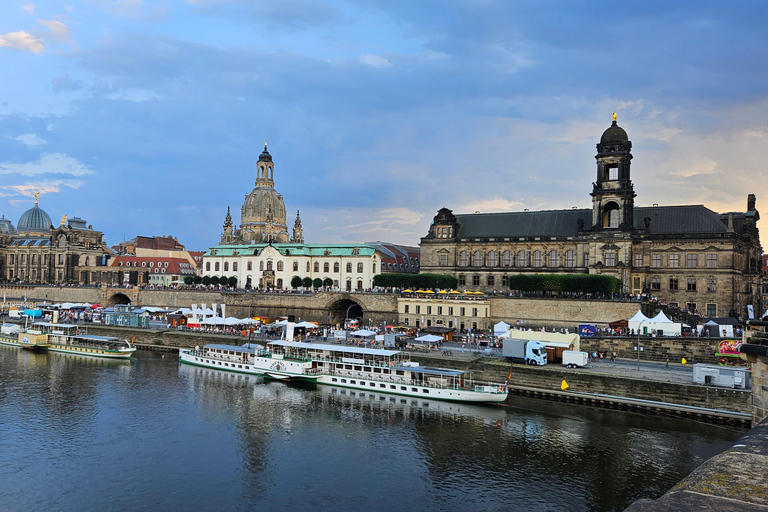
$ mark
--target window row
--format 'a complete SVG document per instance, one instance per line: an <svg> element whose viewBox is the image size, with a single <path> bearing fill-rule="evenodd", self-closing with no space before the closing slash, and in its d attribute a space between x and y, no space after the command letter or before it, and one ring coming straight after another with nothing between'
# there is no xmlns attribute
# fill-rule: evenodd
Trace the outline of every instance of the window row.
<svg viewBox="0 0 768 512"><path fill-rule="evenodd" d="M686 268L698 268L699 264L699 254L695 253L671 253L667 255L667 266L670 268L679 268L684 261ZM718 253L707 253L705 257L705 264L706 268L718 268ZM663 253L651 253L650 266L653 268L661 268L663 265ZM634 266L639 267L644 266L644 259L641 253L634 254Z"/></svg>
<svg viewBox="0 0 768 512"><path fill-rule="evenodd" d="M269 260L265 263L263 260L259 262L259 271L267 270L268 271L274 270L273 261ZM277 261L275 270L279 272L284 271L284 261ZM360 262L356 264L357 273L364 273L364 264ZM340 268L340 264L336 261L333 265L333 272L339 273ZM346 273L352 273L353 265L350 261L346 265ZM328 261L323 264L323 272L330 272L330 265ZM246 268L249 272L253 270L253 261L247 261ZM213 271L220 271L221 267L220 262L214 262ZM295 272L299 271L299 262L293 261L292 268ZM320 262L314 262L314 272L320 272ZM229 271L230 266L228 262L223 262L223 271ZM212 268L210 260L205 265L205 270L211 272ZM238 271L238 262L232 262L232 271ZM306 262L306 271L310 272L312 268L310 262ZM372 272L376 272L375 264Z"/></svg>
<svg viewBox="0 0 768 512"><path fill-rule="evenodd" d="M558 267L560 263L560 254L555 249L548 252L539 250L529 251L521 250L514 254L508 250L501 253L493 250L487 253L477 250L471 253L462 250L459 254L458 266L463 267L471 266L476 267L499 267L499 260L502 267L543 267L545 263L549 267ZM566 250L563 256L563 267L576 267L576 254L574 250ZM448 266L448 254L439 254L439 266ZM584 264L588 267L588 254L584 254Z"/></svg>
<svg viewBox="0 0 768 512"><path fill-rule="evenodd" d="M677 291L683 289L681 286L685 286L685 291L692 292L698 291L698 282L696 278L686 278L685 281L676 277L668 279L668 291ZM706 292L717 292L717 279L709 276L706 280ZM658 277L653 277L650 282L650 291L661 291L662 280Z"/></svg>
<svg viewBox="0 0 768 512"><path fill-rule="evenodd" d="M471 316L478 316L479 312L479 308L453 307L434 306L428 305L423 308L421 305L416 305L415 304L413 314L423 314L432 315L434 310L436 315L443 315L444 310L448 316L454 316L454 309L458 312L458 316L467 316L467 311L471 311ZM411 313L411 305L405 304L403 313L407 314Z"/></svg>
<svg viewBox="0 0 768 512"><path fill-rule="evenodd" d="M22 265L26 265L28 260L27 254L20 254L17 259L16 254L8 254L8 265L15 265L17 262ZM47 254L40 255L36 254L31 254L29 260L32 265L38 265L41 261L43 265L47 265L49 262L49 255ZM59 255L60 263L63 263L63 255Z"/></svg>

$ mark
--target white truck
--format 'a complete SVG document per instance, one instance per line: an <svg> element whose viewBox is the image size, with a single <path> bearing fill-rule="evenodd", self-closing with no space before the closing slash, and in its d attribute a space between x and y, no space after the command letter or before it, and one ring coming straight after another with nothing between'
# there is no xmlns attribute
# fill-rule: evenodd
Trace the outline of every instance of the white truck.
<svg viewBox="0 0 768 512"><path fill-rule="evenodd" d="M503 342L502 354L510 361L532 365L546 365L547 361L547 354L545 345L539 341L516 339L505 339Z"/></svg>
<svg viewBox="0 0 768 512"><path fill-rule="evenodd" d="M567 350L562 352L562 364L567 367L570 368L582 367L586 366L589 361L589 356L588 352Z"/></svg>

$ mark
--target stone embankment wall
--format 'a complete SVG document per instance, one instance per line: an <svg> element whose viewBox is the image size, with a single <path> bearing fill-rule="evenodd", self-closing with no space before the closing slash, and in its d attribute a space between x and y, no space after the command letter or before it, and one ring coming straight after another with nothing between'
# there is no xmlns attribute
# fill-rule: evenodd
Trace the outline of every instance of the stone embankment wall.
<svg viewBox="0 0 768 512"><path fill-rule="evenodd" d="M680 362L682 358L686 359L688 364L702 363L715 364L719 363L719 358L715 356L720 339L716 338L683 337L640 337L640 359L661 362L665 362L668 357L671 362ZM616 352L618 358L629 359L637 359L637 353L634 349L638 341L637 337L580 337L581 350L591 353L605 351L608 358L612 352Z"/></svg>
<svg viewBox="0 0 768 512"><path fill-rule="evenodd" d="M502 320L512 324L517 320L523 320L525 324L570 328L572 329L579 324L597 324L601 326L606 326L611 322L622 319L628 319L635 315L640 308L640 303L631 301L585 300L534 298L490 297L491 305L491 316L494 322Z"/></svg>

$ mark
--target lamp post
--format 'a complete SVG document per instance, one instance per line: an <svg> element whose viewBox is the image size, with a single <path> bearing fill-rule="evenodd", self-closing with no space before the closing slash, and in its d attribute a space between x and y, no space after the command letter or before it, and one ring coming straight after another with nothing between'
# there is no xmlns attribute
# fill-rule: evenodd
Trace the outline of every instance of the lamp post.
<svg viewBox="0 0 768 512"><path fill-rule="evenodd" d="M637 367L639 371L640 369L640 336L642 324L646 322L646 320L642 320L638 326L637 339L637 344L636 348L637 354Z"/></svg>
<svg viewBox="0 0 768 512"><path fill-rule="evenodd" d="M345 315L344 323L345 329L345 341L349 342L349 322L346 321L349 319L348 313L349 315L349 310L355 305L353 304L347 308Z"/></svg>

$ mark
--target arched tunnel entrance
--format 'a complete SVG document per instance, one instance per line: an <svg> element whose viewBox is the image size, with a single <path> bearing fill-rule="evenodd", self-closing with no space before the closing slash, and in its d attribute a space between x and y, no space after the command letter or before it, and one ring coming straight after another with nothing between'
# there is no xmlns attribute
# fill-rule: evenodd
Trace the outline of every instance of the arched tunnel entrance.
<svg viewBox="0 0 768 512"><path fill-rule="evenodd" d="M109 303L112 305L124 305L131 304L130 298L124 294L118 293L109 298Z"/></svg>
<svg viewBox="0 0 768 512"><path fill-rule="evenodd" d="M348 299L343 299L337 301L332 304L329 310L330 323L333 325L338 325L343 328L346 319L360 319L362 324L363 313L364 312L362 307L355 301Z"/></svg>

